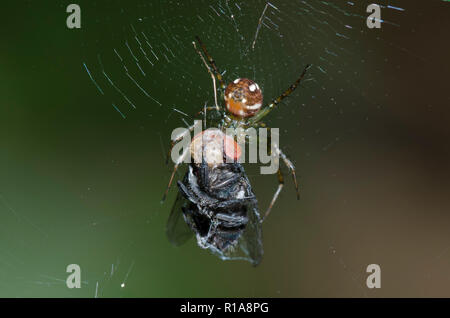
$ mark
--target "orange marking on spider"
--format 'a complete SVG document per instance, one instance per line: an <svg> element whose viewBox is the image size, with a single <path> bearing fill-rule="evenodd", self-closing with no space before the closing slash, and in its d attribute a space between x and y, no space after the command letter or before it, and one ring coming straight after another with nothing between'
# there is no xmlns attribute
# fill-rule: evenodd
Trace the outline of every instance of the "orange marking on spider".
<svg viewBox="0 0 450 318"><path fill-rule="evenodd" d="M249 79L245 78L240 78L230 83L226 88L225 93L225 97L226 107L229 112L238 117L244 118L254 116L258 112L262 105L263 101L263 97L262 92L258 85L253 81Z"/></svg>

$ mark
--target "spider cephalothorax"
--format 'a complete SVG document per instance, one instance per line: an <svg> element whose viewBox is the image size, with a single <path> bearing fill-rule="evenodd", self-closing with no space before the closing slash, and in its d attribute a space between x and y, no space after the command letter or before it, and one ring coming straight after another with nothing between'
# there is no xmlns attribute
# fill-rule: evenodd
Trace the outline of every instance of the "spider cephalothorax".
<svg viewBox="0 0 450 318"><path fill-rule="evenodd" d="M262 106L263 98L262 92L258 84L251 80L246 78L239 78L227 85L225 92L225 97L224 95L227 110L234 115L240 117L250 117L257 113Z"/></svg>

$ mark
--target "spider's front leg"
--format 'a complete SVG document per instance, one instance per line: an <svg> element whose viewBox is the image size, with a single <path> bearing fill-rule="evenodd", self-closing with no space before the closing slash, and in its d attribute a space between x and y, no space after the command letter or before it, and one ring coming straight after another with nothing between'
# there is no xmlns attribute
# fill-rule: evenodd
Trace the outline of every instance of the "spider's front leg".
<svg viewBox="0 0 450 318"><path fill-rule="evenodd" d="M175 144L182 140L188 133L191 134L195 127L195 124L188 127L188 130L185 131L176 137L175 139L171 140L171 144L168 151L166 158L166 165L168 165L169 159L171 157L171 153L173 148Z"/></svg>
<svg viewBox="0 0 450 318"><path fill-rule="evenodd" d="M196 117L200 115L200 114L202 115L206 115L207 112L213 110L218 111L217 107L213 106L209 106L205 108L196 113Z"/></svg>
<svg viewBox="0 0 450 318"><path fill-rule="evenodd" d="M175 163L168 185L164 193L161 203L165 201L166 198L176 172L179 166L180 165L181 165L188 154L190 150L190 147L186 147L186 148L182 154L177 160Z"/></svg>
<svg viewBox="0 0 450 318"><path fill-rule="evenodd" d="M161 201L162 202L164 201L167 195L173 180L175 174L180 164L182 164L184 160L188 154L190 150L190 147L186 147L181 156L176 160L168 185ZM190 126L189 126L187 130L184 131L171 141L171 145L168 152L166 160L166 166L168 163L170 157L171 159L171 153L175 144L182 140L186 135L191 133L194 129L195 128L195 124Z"/></svg>
<svg viewBox="0 0 450 318"><path fill-rule="evenodd" d="M202 49L209 61L209 63L213 69L212 71L201 52L198 50L195 42L192 42L193 45L196 51L200 57L211 77L213 82L214 95L215 103L215 107L219 112L220 108L218 105L217 95L216 78L216 76L219 81L222 94L225 88L225 85L223 81L222 76L218 70L216 65L214 61L207 51L206 48L199 38L200 37L195 37L202 48Z"/></svg>
<svg viewBox="0 0 450 318"><path fill-rule="evenodd" d="M212 68L214 73L218 80L220 84L221 89L224 90L225 88L225 84L222 77L221 73L220 73L214 60L207 50L205 45L203 43L197 35L196 37L195 37L201 48L206 57L207 57L208 61Z"/></svg>
<svg viewBox="0 0 450 318"><path fill-rule="evenodd" d="M259 111L256 115L249 120L249 124L254 124L261 120L262 118L272 111L275 107L277 105L285 98L289 96L299 85L306 74L306 73L311 66L311 64L308 64L304 69L299 78L286 90L278 97L272 101L272 103L267 106Z"/></svg>

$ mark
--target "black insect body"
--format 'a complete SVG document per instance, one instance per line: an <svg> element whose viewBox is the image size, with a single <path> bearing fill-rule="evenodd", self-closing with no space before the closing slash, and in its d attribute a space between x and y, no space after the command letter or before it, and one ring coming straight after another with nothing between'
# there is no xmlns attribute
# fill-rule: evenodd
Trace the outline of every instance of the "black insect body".
<svg viewBox="0 0 450 318"><path fill-rule="evenodd" d="M189 231L196 234L198 246L211 251L223 259L245 259L256 265L260 262L263 252L261 233L261 220L257 205L257 199L252 191L250 183L241 164L237 163L226 163L226 157L224 154L223 163L208 163L204 160L200 163L191 163L183 180L178 182L179 194L168 222L167 233L171 242L177 245L182 243L190 237ZM180 230L183 222L188 225L190 229ZM216 130L216 134L221 135L220 131ZM179 219L182 214L184 220ZM211 141L210 145L216 141Z"/></svg>

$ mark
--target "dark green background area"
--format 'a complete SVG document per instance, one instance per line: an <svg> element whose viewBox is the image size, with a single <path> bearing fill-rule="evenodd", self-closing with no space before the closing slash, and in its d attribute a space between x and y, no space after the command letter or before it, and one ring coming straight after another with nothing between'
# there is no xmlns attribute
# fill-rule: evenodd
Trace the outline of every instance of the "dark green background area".
<svg viewBox="0 0 450 318"><path fill-rule="evenodd" d="M283 40L263 29L255 55L242 56L232 21L214 16L211 23L200 24L197 14L206 19L211 12L208 1L78 1L82 9L82 30L68 30L65 25L67 1L17 1L2 8L0 63L0 297L189 297L210 296L233 297L363 297L450 296L449 137L449 4L439 1L398 1L394 4L406 11L383 10L383 18L399 25L383 24L382 30L368 30L361 16L366 16L364 3L349 8L345 1L334 4L346 14L330 6L320 7L327 15L312 11L310 21L294 10L282 12ZM297 202L290 178L286 178L286 187L263 228L265 252L261 265L255 268L244 262L224 262L197 247L194 240L179 248L171 246L165 236L165 224L176 192L174 188L164 205L159 203L172 169L163 162L172 129L184 125L171 106L193 116L207 100L212 101L210 79L190 44L196 34L203 38L220 67L232 77L253 77L263 88L267 102L289 85L307 62L314 64L303 87L267 119L269 126L282 128L281 144L297 167L303 197ZM168 33L181 36L177 59L154 66L139 82L164 105L160 106L146 98L124 77L111 49L122 49L130 34L130 23L152 35L153 43L168 41L167 33L156 33L157 26L172 26ZM247 167L263 212L277 186L276 176L260 176L256 167ZM249 1L238 18L242 33L251 39L265 2ZM324 62L320 57L342 23L353 25L351 40L337 40L339 55ZM382 266L382 289L370 291L366 286L366 266L373 263ZM82 271L82 289L66 288L67 264L80 264ZM103 78L98 57L111 76L137 107L134 111ZM106 94L100 94L84 69L84 62ZM306 7L300 3L296 5L273 1L282 9ZM327 21L315 33L306 27L318 21ZM126 114L125 120L111 107L112 101ZM135 22L140 17L148 17L140 24ZM317 66L329 69L325 75Z"/></svg>

